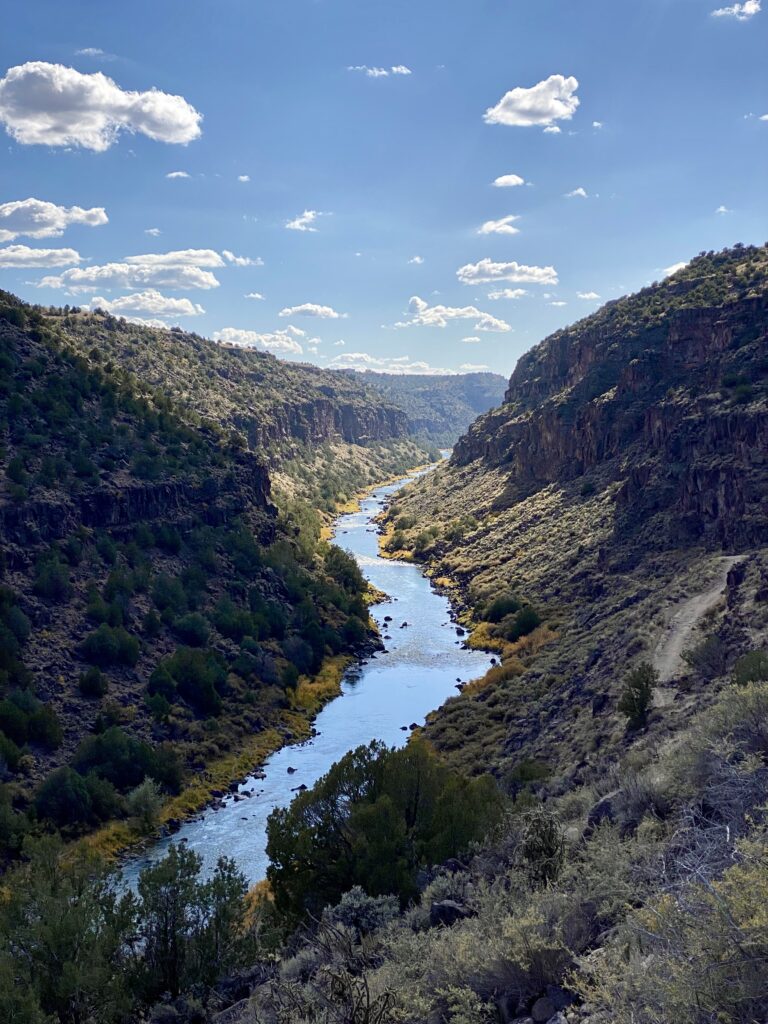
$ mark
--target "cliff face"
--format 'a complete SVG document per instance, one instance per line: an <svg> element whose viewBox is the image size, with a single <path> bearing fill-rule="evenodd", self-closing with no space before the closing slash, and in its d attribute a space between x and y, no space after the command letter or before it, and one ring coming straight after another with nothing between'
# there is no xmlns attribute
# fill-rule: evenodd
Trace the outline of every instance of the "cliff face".
<svg viewBox="0 0 768 1024"><path fill-rule="evenodd" d="M619 528L634 530L667 512L663 522L656 522L655 541L673 543L701 540L729 549L768 541L767 473L768 430L766 342L768 338L768 299L763 295L730 294L717 306L672 308L667 315L645 322L637 316L629 323L627 306L617 302L595 318L550 337L521 360L511 379L503 407L476 422L456 447L453 463L463 467L477 460L505 470L509 480L504 501L511 501L551 484L569 482L598 470L620 484L616 497ZM694 288L682 293L688 302L696 300Z"/></svg>

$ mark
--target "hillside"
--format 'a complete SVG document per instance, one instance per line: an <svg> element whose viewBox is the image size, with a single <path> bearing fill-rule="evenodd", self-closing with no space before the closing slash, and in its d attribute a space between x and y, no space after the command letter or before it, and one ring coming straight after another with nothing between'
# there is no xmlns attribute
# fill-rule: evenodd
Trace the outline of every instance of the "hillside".
<svg viewBox="0 0 768 1024"><path fill-rule="evenodd" d="M451 448L477 417L502 403L507 381L499 375L491 373L470 373L444 376L436 375L398 375L365 371L348 371L349 375L383 394L386 400L406 411L412 432L427 443Z"/></svg>
<svg viewBox="0 0 768 1024"><path fill-rule="evenodd" d="M7 789L0 787L0 811L11 798L16 807L73 835L109 819L126 817L127 793L150 778L170 797L216 760L244 754L250 765L288 734L302 731L317 695L305 681L319 673L326 658L366 649L370 642L362 579L349 557L319 542L320 519L304 507L273 507L268 469L250 452L213 425L191 426L171 399L157 392L141 395L134 379L97 349L79 356L55 320L0 292L0 760ZM0 857L14 849L27 818L0 816Z"/></svg>
<svg viewBox="0 0 768 1024"><path fill-rule="evenodd" d="M193 424L211 423L239 438L242 445L270 465L280 489L309 499L314 506L329 509L369 484L428 460L427 451L416 443L406 412L358 379L312 366L285 361L258 350L221 345L177 328L165 330L134 324L102 312L50 309L45 316L73 349L85 357L97 351L104 364L113 364L133 377L137 386L148 394L159 392L170 397Z"/></svg>
<svg viewBox="0 0 768 1024"><path fill-rule="evenodd" d="M451 580L468 614L486 621L478 633L504 646L505 662L491 679L461 696L436 715L426 734L459 761L512 772L522 756L540 757L560 772L582 775L605 770L606 759L621 748L623 735L616 709L625 672L662 645L683 602L714 587L719 594L730 566L727 617L719 604L701 629L685 636L685 648L713 633L723 647L723 667L744 652L765 626L753 612L752 595L765 592L766 563L762 550L768 543L768 352L768 248L736 248L717 254L703 254L678 273L548 338L521 359L512 376L503 406L478 420L457 444L452 461L409 490L390 512L387 545L427 561L434 577ZM659 728L671 731L714 691L691 680L677 685L685 667L679 657L657 696ZM521 637L515 605L532 605L545 624ZM490 605L509 594L510 608Z"/></svg>

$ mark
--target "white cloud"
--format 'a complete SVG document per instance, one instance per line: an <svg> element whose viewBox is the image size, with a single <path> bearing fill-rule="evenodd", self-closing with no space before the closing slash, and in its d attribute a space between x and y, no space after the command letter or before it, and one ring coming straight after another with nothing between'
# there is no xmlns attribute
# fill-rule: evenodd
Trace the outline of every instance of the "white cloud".
<svg viewBox="0 0 768 1024"><path fill-rule="evenodd" d="M285 308L278 314L281 318L295 316L303 316L324 319L338 319L347 318L347 314L340 313L331 307L310 303Z"/></svg>
<svg viewBox="0 0 768 1024"><path fill-rule="evenodd" d="M434 367L423 361L411 361L409 356L389 357L374 357L367 353L353 352L335 356L329 363L329 368L338 369L353 369L363 372L367 370L398 375L409 374L432 375L453 375L457 371Z"/></svg>
<svg viewBox="0 0 768 1024"><path fill-rule="evenodd" d="M512 126L550 126L557 120L570 120L581 102L575 94L579 84L575 77L565 77L561 75L553 75L530 88L517 87L507 92L497 105L488 109L484 116L485 123Z"/></svg>
<svg viewBox="0 0 768 1024"><path fill-rule="evenodd" d="M264 300L265 297L260 293L256 292L249 292L244 297L248 299L255 300Z"/></svg>
<svg viewBox="0 0 768 1024"><path fill-rule="evenodd" d="M507 174L496 178L493 183L494 187L502 188L515 187L525 184L524 178L516 174Z"/></svg>
<svg viewBox="0 0 768 1024"><path fill-rule="evenodd" d="M603 122L596 120L592 122L592 127L597 130L599 130L603 128L604 127Z"/></svg>
<svg viewBox="0 0 768 1024"><path fill-rule="evenodd" d="M185 290L197 289L206 290L218 287L220 283L211 272L194 265L137 264L126 262L112 263L68 270L58 276L47 276L38 283L40 287L63 288L75 292L82 292L105 288L121 289L163 287Z"/></svg>
<svg viewBox="0 0 768 1024"><path fill-rule="evenodd" d="M70 248L56 249L47 249L33 248L19 244L0 248L0 268L33 268L70 266L81 262L81 256L74 250Z"/></svg>
<svg viewBox="0 0 768 1024"><path fill-rule="evenodd" d="M760 0L745 0L745 2L738 2L732 5L711 11L713 17L732 17L741 21L747 21L755 15L759 13L761 9L761 4Z"/></svg>
<svg viewBox="0 0 768 1024"><path fill-rule="evenodd" d="M144 233L153 237L158 237L162 233L160 229L156 227L145 229Z"/></svg>
<svg viewBox="0 0 768 1024"><path fill-rule="evenodd" d="M593 291L589 291L587 292L577 292L577 297L582 300L595 301L600 299L601 297L599 294Z"/></svg>
<svg viewBox="0 0 768 1024"><path fill-rule="evenodd" d="M285 227L290 230L305 232L316 232L318 229L314 225L318 218L323 215L321 212L313 210L305 210L302 214L293 219L286 222Z"/></svg>
<svg viewBox="0 0 768 1024"><path fill-rule="evenodd" d="M336 347L343 347L347 344L346 343L343 339L340 339L333 343L335 348Z"/></svg>
<svg viewBox="0 0 768 1024"><path fill-rule="evenodd" d="M170 172L165 175L166 179L188 179L191 177L189 173L185 171L181 170Z"/></svg>
<svg viewBox="0 0 768 1024"><path fill-rule="evenodd" d="M108 56L103 49L96 47L86 47L75 51L75 55L78 55L92 57L103 57Z"/></svg>
<svg viewBox="0 0 768 1024"><path fill-rule="evenodd" d="M544 133L549 134L561 134L561 127L554 125L550 125L543 129Z"/></svg>
<svg viewBox="0 0 768 1024"><path fill-rule="evenodd" d="M34 198L29 198L0 204L0 242L11 241L22 235L35 239L61 236L67 227L73 224L79 224L94 227L109 223L105 209L100 207L85 209L78 206L66 207Z"/></svg>
<svg viewBox="0 0 768 1024"><path fill-rule="evenodd" d="M185 144L200 136L202 116L182 97L153 89L144 92L124 91L111 79L102 73L84 74L63 65L36 61L10 68L0 82L0 121L12 137L21 144L38 144L54 146L79 146L100 152L107 150L116 140L120 132L141 133L156 141Z"/></svg>
<svg viewBox="0 0 768 1024"><path fill-rule="evenodd" d="M504 288L505 289L494 290L487 295L490 300L499 300L503 299L510 300L516 300L528 294L525 289L517 288L516 289Z"/></svg>
<svg viewBox="0 0 768 1024"><path fill-rule="evenodd" d="M411 258L408 262L413 265L422 265L424 262L424 258L418 255Z"/></svg>
<svg viewBox="0 0 768 1024"><path fill-rule="evenodd" d="M116 316L133 316L145 314L157 317L193 316L205 314L204 308L186 298L175 298L163 295L155 289L149 289L143 292L128 295L112 300L102 297L93 297L88 305L90 309L100 308Z"/></svg>
<svg viewBox="0 0 768 1024"><path fill-rule="evenodd" d="M430 306L426 301L417 296L413 296L409 304L410 320L396 323L395 327L400 328L412 326L425 326L443 328L447 327L450 321L471 319L476 321L473 330L480 331L504 333L512 330L509 324L502 320L480 310L473 306L461 307L450 307L443 305Z"/></svg>
<svg viewBox="0 0 768 1024"><path fill-rule="evenodd" d="M462 372L469 373L486 371L490 368L485 364L478 364L464 363L459 365L459 370Z"/></svg>
<svg viewBox="0 0 768 1024"><path fill-rule="evenodd" d="M249 174L242 174L237 177L238 182L243 183L247 183L251 180Z"/></svg>
<svg viewBox="0 0 768 1024"><path fill-rule="evenodd" d="M474 264L468 264L460 268L457 272L457 277L461 283L471 285L502 282L519 283L531 283L547 285L558 285L558 276L554 267L550 266L544 267L523 265L516 262L498 263L492 261L487 257Z"/></svg>
<svg viewBox="0 0 768 1024"><path fill-rule="evenodd" d="M663 273L665 277L671 276L688 266L688 261L681 261L670 266L666 268L664 268Z"/></svg>
<svg viewBox="0 0 768 1024"><path fill-rule="evenodd" d="M221 268L225 266L224 258L216 251L209 249L189 249L172 251L164 253L151 253L125 257L123 262L132 265L140 265L148 267L177 267L186 266L202 268Z"/></svg>
<svg viewBox="0 0 768 1024"><path fill-rule="evenodd" d="M230 264L241 267L252 266L264 266L264 261L260 257L254 258L238 256L228 250L222 250L222 254L224 257Z"/></svg>
<svg viewBox="0 0 768 1024"><path fill-rule="evenodd" d="M551 307L565 307L567 304L567 302L560 300L556 300L548 303Z"/></svg>
<svg viewBox="0 0 768 1024"><path fill-rule="evenodd" d="M303 349L299 339L306 339L305 332L290 326L285 329L270 333L260 333L250 330L246 330L228 327L213 333L213 339L221 343L241 347L252 348L275 353L281 353L302 354ZM309 339L306 344L315 344L318 339Z"/></svg>
<svg viewBox="0 0 768 1024"><path fill-rule="evenodd" d="M570 198L588 198L588 194L586 190L582 187L578 187L569 192L565 193L565 197Z"/></svg>
<svg viewBox="0 0 768 1024"><path fill-rule="evenodd" d="M127 316L123 318L130 323L149 328L168 330L169 326L167 322L158 318L146 318L135 316Z"/></svg>
<svg viewBox="0 0 768 1024"><path fill-rule="evenodd" d="M507 235L514 235L519 233L519 229L513 226L515 221L521 219L516 215L509 215L498 220L491 220L487 221L479 228L477 234L482 235L498 234Z"/></svg>
<svg viewBox="0 0 768 1024"><path fill-rule="evenodd" d="M461 339L461 342L465 344L475 344L480 343L481 339L475 336L470 336Z"/></svg>
<svg viewBox="0 0 768 1024"><path fill-rule="evenodd" d="M728 208L724 205L720 205L716 210L716 214L721 215L725 215L734 212Z"/></svg>
<svg viewBox="0 0 768 1024"><path fill-rule="evenodd" d="M371 78L385 78L391 75L398 76L408 76L412 74L411 69L404 65L392 66L388 68L382 67L361 65L355 66L348 66L347 70L353 72L362 73Z"/></svg>

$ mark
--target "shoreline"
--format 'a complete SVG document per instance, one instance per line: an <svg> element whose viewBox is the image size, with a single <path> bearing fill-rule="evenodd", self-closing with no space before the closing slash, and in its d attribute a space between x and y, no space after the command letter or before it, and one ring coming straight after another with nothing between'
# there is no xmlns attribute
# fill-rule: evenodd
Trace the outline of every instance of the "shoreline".
<svg viewBox="0 0 768 1024"><path fill-rule="evenodd" d="M260 772L270 756L287 747L301 745L311 739L317 717L330 702L343 696L342 684L349 669L365 659L365 655L350 655L329 656L314 679L301 677L290 708L281 712L275 724L239 744L237 749L210 763L162 806L157 827L145 834L137 835L128 822L122 820L112 821L75 841L74 845L112 861L121 862L139 854L154 842L178 831L182 824L193 820L232 792L231 787ZM377 483L339 506L332 523L323 528L322 539L332 543L336 523L340 517L358 511L361 503L381 488L408 479L432 465L411 468L405 475L398 475ZM369 607L386 602L390 597L369 584L364 597ZM381 641L378 628L371 617L370 621L373 637Z"/></svg>

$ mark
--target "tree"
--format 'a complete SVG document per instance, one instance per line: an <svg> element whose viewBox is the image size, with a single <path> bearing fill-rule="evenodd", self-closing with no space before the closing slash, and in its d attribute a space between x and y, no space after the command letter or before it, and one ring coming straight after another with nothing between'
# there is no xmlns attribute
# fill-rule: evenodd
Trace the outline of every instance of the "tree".
<svg viewBox="0 0 768 1024"><path fill-rule="evenodd" d="M148 778L128 794L126 800L126 806L129 814L140 831L144 833L151 832L157 823L162 806L162 796L160 788L154 779Z"/></svg>
<svg viewBox="0 0 768 1024"><path fill-rule="evenodd" d="M654 688L658 685L659 677L657 670L648 662L643 662L630 672L626 678L624 688L621 695L618 706L619 711L627 716L630 728L636 728L644 723L647 711L650 706Z"/></svg>

